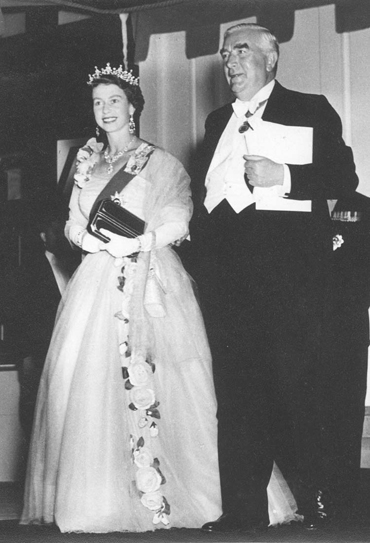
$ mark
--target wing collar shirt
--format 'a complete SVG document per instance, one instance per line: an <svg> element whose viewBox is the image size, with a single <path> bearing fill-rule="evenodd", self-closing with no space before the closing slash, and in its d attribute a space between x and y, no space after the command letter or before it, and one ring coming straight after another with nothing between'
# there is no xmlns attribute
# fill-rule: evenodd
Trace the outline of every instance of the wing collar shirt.
<svg viewBox="0 0 370 543"><path fill-rule="evenodd" d="M209 213L225 198L236 213L238 213L255 202L253 194L248 187L244 178L244 166L245 162L243 155L248 154L248 142L253 138L258 138L258 124L262 122L261 118L265 109L267 101L275 84L275 79L263 87L248 103L237 99L232 105L234 111L219 141L206 176L205 184L207 192L204 204ZM290 177L289 168L284 164L284 185L279 188L279 195L284 196L290 192ZM252 114L247 120L252 128L241 134L239 129L246 119L245 115L248 111Z"/></svg>

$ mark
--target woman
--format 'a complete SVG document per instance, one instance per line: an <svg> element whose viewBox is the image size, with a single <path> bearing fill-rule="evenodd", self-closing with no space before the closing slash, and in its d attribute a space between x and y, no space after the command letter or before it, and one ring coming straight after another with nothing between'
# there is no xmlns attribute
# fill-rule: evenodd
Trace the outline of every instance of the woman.
<svg viewBox="0 0 370 543"><path fill-rule="evenodd" d="M195 299L191 282L170 245L186 236L192 208L188 177L181 164L170 154L141 140L135 135L133 116L141 112L144 102L137 79L121 68L113 69L109 65L90 76L94 114L99 129L105 131L108 142L106 150L93 139L79 152L76 179L70 203L70 214L65 233L72 243L82 248L86 255L70 282L60 305L40 386L28 467L22 523L55 522L62 532L144 531L162 527L199 527L212 515L221 513L216 438L216 405L213 387L210 355L200 311ZM99 196L117 196L123 206L145 221L145 233L132 239L104 232L112 240L105 243L87 231L90 211ZM125 171L130 180L122 191L113 178ZM158 306L151 295L153 282L155 291L160 297Z"/></svg>
<svg viewBox="0 0 370 543"><path fill-rule="evenodd" d="M199 528L208 519L222 514L217 456L216 407L209 349L199 308L195 299L191 281L171 245L186 237L192 209L188 174L172 155L136 137L133 117L140 114L144 101L136 78L121 68L113 69L109 65L90 76L96 124L106 132L108 145L105 150L93 139L80 151L66 232L70 242L80 247L86 255L70 282L60 305L39 391L27 476L22 523L56 523L62 532L145 531L163 527ZM145 233L134 238L127 238L101 230L110 240L105 243L87 230L91 209L106 196L117 199L122 206L145 221Z"/></svg>

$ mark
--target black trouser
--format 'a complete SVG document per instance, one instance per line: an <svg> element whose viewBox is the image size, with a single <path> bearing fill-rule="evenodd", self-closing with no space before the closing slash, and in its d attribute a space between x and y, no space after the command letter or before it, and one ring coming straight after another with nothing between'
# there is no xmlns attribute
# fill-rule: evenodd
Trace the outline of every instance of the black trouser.
<svg viewBox="0 0 370 543"><path fill-rule="evenodd" d="M329 250L330 235L323 235L323 229L316 223L312 213L257 212L252 206L236 214L224 200L204 221L200 229L204 242L200 246L201 271L197 277L213 358L215 383L218 403L220 469L224 512L230 510L239 511L245 522L267 521L267 501L266 490L274 459L289 479L295 477L301 489L319 488L324 478L322 458L321 419L318 397L317 377L319 369L322 315L325 286L326 255Z"/></svg>

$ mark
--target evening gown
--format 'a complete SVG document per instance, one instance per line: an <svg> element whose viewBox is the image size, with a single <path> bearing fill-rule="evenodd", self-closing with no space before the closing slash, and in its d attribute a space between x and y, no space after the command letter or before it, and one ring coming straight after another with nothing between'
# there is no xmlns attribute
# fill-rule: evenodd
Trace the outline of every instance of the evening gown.
<svg viewBox="0 0 370 543"><path fill-rule="evenodd" d="M140 532L162 528L200 528L204 523L221 515L221 498L218 468L216 406L210 353L202 318L194 293L192 282L172 248L168 246L156 251L156 261L165 290L165 316L149 316L137 294L142 292L148 277L146 256L126 257L119 264L106 250L86 255L70 281L59 307L39 390L27 471L22 524L56 523L62 532ZM149 230L183 212L190 218L191 208L187 176L179 162L166 152L156 148L145 168L122 190L122 200L130 203L130 210L145 219ZM94 174L83 188L74 187L70 206L73 219L86 228L91 206L108 180L107 176ZM288 521L294 518L294 499L274 473L269 487L272 523ZM131 330L133 311L136 319L136 332Z"/></svg>

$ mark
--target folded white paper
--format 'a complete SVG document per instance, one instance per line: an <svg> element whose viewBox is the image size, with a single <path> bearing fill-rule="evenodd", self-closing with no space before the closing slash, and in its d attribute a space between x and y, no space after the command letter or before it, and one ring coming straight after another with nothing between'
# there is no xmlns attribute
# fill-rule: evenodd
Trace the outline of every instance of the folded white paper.
<svg viewBox="0 0 370 543"><path fill-rule="evenodd" d="M312 163L313 149L313 127L288 126L264 121L262 119L253 124L254 131L251 130L246 133L246 139L248 150L248 154L262 156L279 163L304 165ZM311 200L295 200L279 196L280 187L276 186L267 188L255 187L253 194L256 202L256 209L263 210L292 211L310 212L312 208L312 204Z"/></svg>

